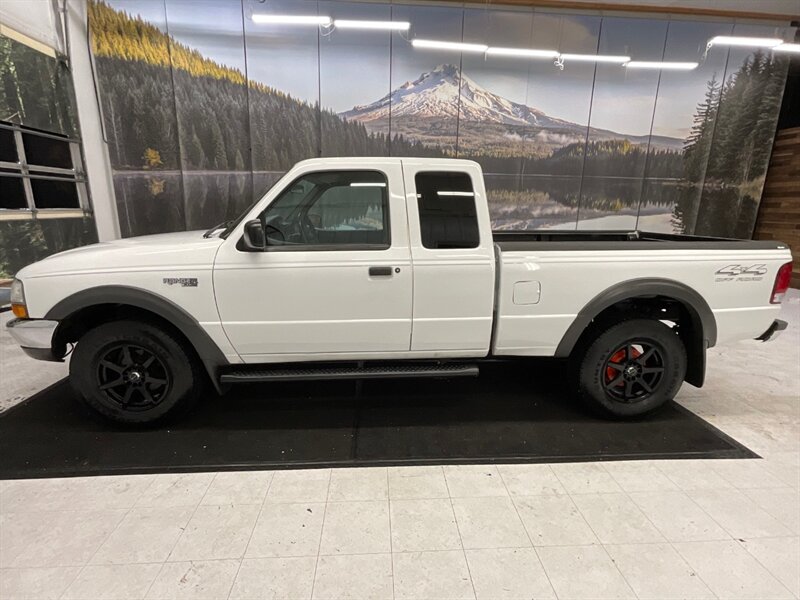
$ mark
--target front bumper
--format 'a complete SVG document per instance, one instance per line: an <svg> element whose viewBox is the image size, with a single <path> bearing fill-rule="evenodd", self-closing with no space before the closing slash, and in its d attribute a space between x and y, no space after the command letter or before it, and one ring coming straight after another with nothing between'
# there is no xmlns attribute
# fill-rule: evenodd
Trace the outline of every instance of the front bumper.
<svg viewBox="0 0 800 600"><path fill-rule="evenodd" d="M783 331L787 328L787 322L782 320L776 319L766 331L755 339L757 340L765 342L775 338Z"/></svg>
<svg viewBox="0 0 800 600"><path fill-rule="evenodd" d="M7 328L10 334L25 353L35 359L60 362L62 358L55 355L52 349L52 342L54 333L58 325L57 321L38 319L13 319L7 323Z"/></svg>

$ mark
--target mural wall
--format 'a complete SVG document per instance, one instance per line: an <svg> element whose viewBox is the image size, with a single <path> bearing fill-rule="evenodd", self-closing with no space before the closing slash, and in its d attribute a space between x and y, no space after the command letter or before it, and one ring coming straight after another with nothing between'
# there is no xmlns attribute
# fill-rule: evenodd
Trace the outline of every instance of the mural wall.
<svg viewBox="0 0 800 600"><path fill-rule="evenodd" d="M493 224L496 229L635 229L743 237L751 235L771 148L788 66L788 56L763 50L705 45L716 34L790 38L794 30L717 22L561 14L538 10L295 0L220 2L209 0L94 0L90 6L90 23L122 230L126 236L211 226L236 216L296 161L310 157L353 155L466 157L480 162L486 173ZM491 46L552 49L565 53L628 55L644 61L698 61L701 66L691 71L634 70L617 64L565 61L561 69L554 61L415 47L409 41L416 38L487 44ZM377 31L253 22L252 14L320 15L343 19L410 21L411 31Z"/></svg>

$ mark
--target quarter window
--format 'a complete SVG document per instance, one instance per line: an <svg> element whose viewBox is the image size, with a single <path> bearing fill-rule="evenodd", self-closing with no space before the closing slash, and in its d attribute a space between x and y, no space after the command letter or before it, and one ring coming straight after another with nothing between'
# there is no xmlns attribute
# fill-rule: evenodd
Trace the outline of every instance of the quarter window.
<svg viewBox="0 0 800 600"><path fill-rule="evenodd" d="M315 250L335 246L344 249L386 249L390 244L387 180L385 174L375 171L325 171L308 174L294 181L261 215L267 235L268 249L282 249Z"/></svg>
<svg viewBox="0 0 800 600"><path fill-rule="evenodd" d="M419 172L415 177L422 242L425 248L436 249L476 248L479 244L479 231L474 193L471 179L468 174L457 172Z"/></svg>

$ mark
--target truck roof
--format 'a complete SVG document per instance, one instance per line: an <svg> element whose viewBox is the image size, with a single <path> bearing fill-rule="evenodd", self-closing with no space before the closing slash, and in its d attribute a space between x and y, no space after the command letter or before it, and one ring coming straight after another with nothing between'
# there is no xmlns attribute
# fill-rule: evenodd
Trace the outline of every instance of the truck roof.
<svg viewBox="0 0 800 600"><path fill-rule="evenodd" d="M454 166L473 167L481 168L478 163L472 160L452 158L408 157L387 157L364 156L360 157L323 157L308 159L296 163L295 167L303 166L348 165L368 166L370 164L378 165L395 164L403 162L418 164L428 164L432 167L439 166L446 166L452 169Z"/></svg>

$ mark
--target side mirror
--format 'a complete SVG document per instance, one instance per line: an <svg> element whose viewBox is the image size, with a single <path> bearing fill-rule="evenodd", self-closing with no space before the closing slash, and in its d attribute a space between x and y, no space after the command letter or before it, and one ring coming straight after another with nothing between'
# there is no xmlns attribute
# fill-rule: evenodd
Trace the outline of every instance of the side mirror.
<svg viewBox="0 0 800 600"><path fill-rule="evenodd" d="M266 246L266 236L262 222L258 219L254 219L245 223L243 233L243 240L245 248L250 251L262 251Z"/></svg>

